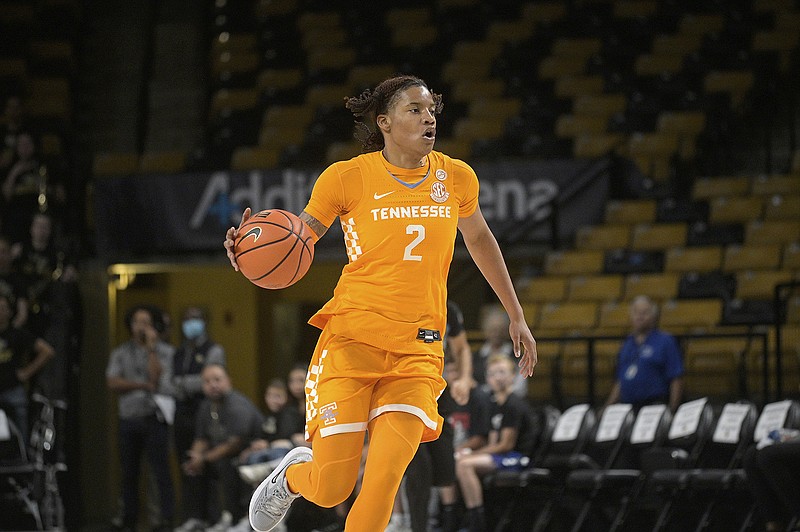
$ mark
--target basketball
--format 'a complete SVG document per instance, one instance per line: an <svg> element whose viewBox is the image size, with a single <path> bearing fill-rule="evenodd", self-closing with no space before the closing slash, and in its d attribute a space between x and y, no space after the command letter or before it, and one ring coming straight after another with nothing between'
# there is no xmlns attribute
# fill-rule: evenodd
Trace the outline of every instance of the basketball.
<svg viewBox="0 0 800 532"><path fill-rule="evenodd" d="M314 252L314 242L309 228L293 213L278 209L271 209L261 211L253 215L239 228L234 247L234 253L240 272L253 283L260 287L271 289L285 288L295 283L305 275L313 260Z"/></svg>

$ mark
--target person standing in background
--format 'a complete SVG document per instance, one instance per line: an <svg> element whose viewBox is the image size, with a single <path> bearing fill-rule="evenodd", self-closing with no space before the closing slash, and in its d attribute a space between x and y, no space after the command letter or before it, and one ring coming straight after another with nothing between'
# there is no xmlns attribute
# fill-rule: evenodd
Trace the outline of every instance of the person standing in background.
<svg viewBox="0 0 800 532"><path fill-rule="evenodd" d="M123 505L121 530L134 532L138 522L139 500L139 480L143 455L146 455L159 492L160 524L156 526L156 530L171 530L174 516L174 490L169 468L169 428L167 414L157 405L158 396L171 396L173 392L171 380L174 350L169 344L159 341L160 312L151 306L137 305L128 310L125 320L131 339L112 350L106 371L107 388L118 395L119 430L118 441L122 474L122 499Z"/></svg>
<svg viewBox="0 0 800 532"><path fill-rule="evenodd" d="M668 404L670 409L674 413L682 401L683 389L682 377L684 370L681 351L674 336L658 329L658 307L649 297L641 295L634 298L630 306L631 333L623 343L617 359L616 380L604 406L619 402L632 404L635 410L649 404Z"/></svg>
<svg viewBox="0 0 800 532"><path fill-rule="evenodd" d="M173 430L174 450L178 463L184 462L195 438L195 420L198 409L204 398L203 389L202 371L208 364L226 365L226 356L224 348L210 338L207 329L207 315L199 306L190 306L183 313L181 324L182 341L176 350L173 358L172 379L176 401L176 412ZM187 486L196 479L182 472L181 512L185 520L187 515L198 512L192 511L192 506L197 503L189 496L192 490Z"/></svg>

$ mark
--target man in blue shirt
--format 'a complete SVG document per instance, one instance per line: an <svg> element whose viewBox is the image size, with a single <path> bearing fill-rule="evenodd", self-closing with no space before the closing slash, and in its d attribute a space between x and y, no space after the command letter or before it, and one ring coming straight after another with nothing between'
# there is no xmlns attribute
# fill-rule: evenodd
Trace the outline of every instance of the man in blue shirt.
<svg viewBox="0 0 800 532"><path fill-rule="evenodd" d="M638 296L631 302L630 311L631 333L623 344L617 358L616 381L606 402L606 406L618 402L632 404L636 410L644 405L658 403L667 403L673 413L678 407L682 399L683 390L682 377L684 370L681 353L676 339L672 335L657 329L658 307L648 296Z"/></svg>

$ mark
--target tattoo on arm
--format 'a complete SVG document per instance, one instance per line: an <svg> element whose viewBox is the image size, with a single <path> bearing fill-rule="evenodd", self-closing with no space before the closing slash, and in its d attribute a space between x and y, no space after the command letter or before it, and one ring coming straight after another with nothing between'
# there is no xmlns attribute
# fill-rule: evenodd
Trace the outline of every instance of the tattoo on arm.
<svg viewBox="0 0 800 532"><path fill-rule="evenodd" d="M299 215L300 219L307 224L316 235L319 239L325 234L328 229L328 227L318 220L304 211Z"/></svg>

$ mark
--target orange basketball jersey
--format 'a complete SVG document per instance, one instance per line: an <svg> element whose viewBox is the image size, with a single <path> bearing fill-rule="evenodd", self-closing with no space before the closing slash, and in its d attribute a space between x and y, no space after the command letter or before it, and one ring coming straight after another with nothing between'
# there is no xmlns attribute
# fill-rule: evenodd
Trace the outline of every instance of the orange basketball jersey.
<svg viewBox="0 0 800 532"><path fill-rule="evenodd" d="M479 185L475 172L464 162L434 151L428 155L425 166L417 169L406 169L391 165L380 152L373 152L331 165L318 178L305 211L328 227L339 217L343 230L348 260L331 299L308 322L320 328L328 327L331 332L396 353L425 353L442 355L442 343L446 322L447 278L453 254L458 220L473 214L478 204Z"/></svg>

